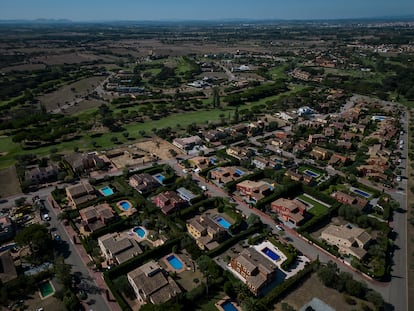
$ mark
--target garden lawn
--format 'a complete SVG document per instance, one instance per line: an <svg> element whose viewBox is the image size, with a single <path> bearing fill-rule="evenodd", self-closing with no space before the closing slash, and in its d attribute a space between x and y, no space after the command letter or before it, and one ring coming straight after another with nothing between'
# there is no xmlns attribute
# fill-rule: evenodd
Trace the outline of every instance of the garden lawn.
<svg viewBox="0 0 414 311"><path fill-rule="evenodd" d="M311 214L315 216L319 216L323 214L327 211L328 207L316 201L309 197L304 195L301 195L297 198L303 201L312 205L313 206L308 212Z"/></svg>

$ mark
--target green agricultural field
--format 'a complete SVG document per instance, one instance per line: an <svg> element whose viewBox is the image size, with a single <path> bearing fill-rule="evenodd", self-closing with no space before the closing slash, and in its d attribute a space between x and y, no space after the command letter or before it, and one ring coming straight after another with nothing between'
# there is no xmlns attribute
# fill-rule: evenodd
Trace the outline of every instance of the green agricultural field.
<svg viewBox="0 0 414 311"><path fill-rule="evenodd" d="M330 206L328 204L324 205L308 196L304 195L300 195L300 196L296 198L299 199L313 206L309 211L309 213L317 217L325 213Z"/></svg>

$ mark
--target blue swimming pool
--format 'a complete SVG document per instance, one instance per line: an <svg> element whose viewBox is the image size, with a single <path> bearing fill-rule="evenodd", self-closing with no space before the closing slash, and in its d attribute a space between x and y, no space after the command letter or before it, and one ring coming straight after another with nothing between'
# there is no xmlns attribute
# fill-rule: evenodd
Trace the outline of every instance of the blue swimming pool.
<svg viewBox="0 0 414 311"><path fill-rule="evenodd" d="M175 270L179 270L183 268L183 264L175 255L171 255L167 257L168 264L169 263Z"/></svg>
<svg viewBox="0 0 414 311"><path fill-rule="evenodd" d="M220 217L216 219L216 222L221 226L226 229L229 229L231 225L228 221L221 217Z"/></svg>
<svg viewBox="0 0 414 311"><path fill-rule="evenodd" d="M238 309L229 301L227 301L222 304L221 303L221 308L222 306L223 310L228 311L238 311Z"/></svg>
<svg viewBox="0 0 414 311"><path fill-rule="evenodd" d="M364 198L368 198L372 195L371 194L361 190L357 188L353 188L351 189L354 193L358 193L356 194L363 196Z"/></svg>
<svg viewBox="0 0 414 311"><path fill-rule="evenodd" d="M109 196L114 194L114 193L113 189L108 186L106 186L102 188L101 187L100 192L105 196Z"/></svg>
<svg viewBox="0 0 414 311"><path fill-rule="evenodd" d="M146 233L146 232L143 228L139 227L137 227L133 229L134 233L137 234L138 237L143 238L145 237Z"/></svg>
<svg viewBox="0 0 414 311"><path fill-rule="evenodd" d="M320 176L321 175L310 170L306 169L304 172L305 174L314 178L316 178Z"/></svg>
<svg viewBox="0 0 414 311"><path fill-rule="evenodd" d="M281 257L278 255L270 249L267 247L265 247L265 248L261 250L264 254L265 254L270 258L273 260L277 260Z"/></svg>
<svg viewBox="0 0 414 311"><path fill-rule="evenodd" d="M241 176L245 173L239 169L236 169L235 172L237 175Z"/></svg>
<svg viewBox="0 0 414 311"><path fill-rule="evenodd" d="M126 201L123 201L119 202L119 204L123 210L127 211L128 210L132 207L131 206L130 202Z"/></svg>
<svg viewBox="0 0 414 311"><path fill-rule="evenodd" d="M161 174L156 174L155 176L154 174L154 179L155 177L158 181L158 182L162 184L164 179L166 179L164 178L166 177Z"/></svg>

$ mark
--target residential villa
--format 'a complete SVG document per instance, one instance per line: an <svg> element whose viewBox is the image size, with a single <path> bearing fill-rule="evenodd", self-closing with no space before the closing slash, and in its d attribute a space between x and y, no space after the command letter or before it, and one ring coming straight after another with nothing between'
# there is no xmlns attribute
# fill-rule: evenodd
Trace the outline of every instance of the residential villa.
<svg viewBox="0 0 414 311"><path fill-rule="evenodd" d="M262 181L257 181L244 180L236 185L236 189L239 191L240 195L245 196L248 201L252 201L256 203L267 195L270 194L273 188L272 187L269 183Z"/></svg>
<svg viewBox="0 0 414 311"><path fill-rule="evenodd" d="M330 224L321 234L321 239L326 241L329 244L338 247L340 253L348 255L352 255L359 259L361 259L365 256L366 252L365 248L372 239L372 237L363 229L355 227L351 225L343 225L339 226Z"/></svg>
<svg viewBox="0 0 414 311"><path fill-rule="evenodd" d="M136 174L132 175L129 179L129 182L130 186L140 193L142 194L157 188L161 186L159 182L154 177L147 173L143 173L141 174Z"/></svg>
<svg viewBox="0 0 414 311"><path fill-rule="evenodd" d="M47 182L56 179L59 171L58 167L54 165L50 165L46 167L36 167L29 170L25 172L25 181L30 181L31 184L39 184Z"/></svg>
<svg viewBox="0 0 414 311"><path fill-rule="evenodd" d="M160 208L163 213L167 215L173 212L179 208L184 207L188 204L187 201L180 197L176 192L172 191L168 191L161 193L154 197L153 200L156 206Z"/></svg>
<svg viewBox="0 0 414 311"><path fill-rule="evenodd" d="M245 169L238 167L230 166L232 167L218 167L210 171L210 176L212 180L216 180L220 183L226 183L239 179L244 175L246 174L250 174L250 171L246 171Z"/></svg>
<svg viewBox="0 0 414 311"><path fill-rule="evenodd" d="M315 146L310 153L311 156L318 160L326 160L328 158L329 152L327 149L322 148L318 146Z"/></svg>
<svg viewBox="0 0 414 311"><path fill-rule="evenodd" d="M71 166L72 170L76 173L81 173L92 169L99 168L106 166L110 164L110 160L104 156L99 156L94 152L90 153L75 153L69 154L64 156L64 160Z"/></svg>
<svg viewBox="0 0 414 311"><path fill-rule="evenodd" d="M68 200L70 204L73 208L77 208L78 205L84 203L94 200L97 197L95 189L87 182L85 181L71 186L66 187L66 193Z"/></svg>
<svg viewBox="0 0 414 311"><path fill-rule="evenodd" d="M203 250L210 250L216 248L222 240L227 234L225 229L213 220L207 215L200 215L202 216L197 216L189 220L186 224L187 229L189 233L195 240L199 248Z"/></svg>
<svg viewBox="0 0 414 311"><path fill-rule="evenodd" d="M296 199L291 200L283 198L279 198L271 203L271 207L272 211L276 212L281 220L292 224L296 226L304 220L304 216L306 211L306 205L298 200Z"/></svg>
<svg viewBox="0 0 414 311"><path fill-rule="evenodd" d="M90 206L79 211L82 222L83 228L84 226L85 231L90 231L92 232L98 229L103 227L113 220L115 217L114 213L111 207L107 203L103 203L95 206Z"/></svg>
<svg viewBox="0 0 414 311"><path fill-rule="evenodd" d="M206 157L199 156L195 156L195 157L188 159L188 163L192 166L191 167L201 170L200 171L205 169L209 167L212 162L211 162L210 158Z"/></svg>
<svg viewBox="0 0 414 311"><path fill-rule="evenodd" d="M360 197L355 197L351 195L340 191L336 191L331 195L335 200L343 204L350 205L354 205L358 206L362 209L365 208L368 203L368 200Z"/></svg>
<svg viewBox="0 0 414 311"><path fill-rule="evenodd" d="M192 149L194 146L203 144L202 143L202 139L197 135L193 136L184 138L177 138L172 141L173 145L184 151Z"/></svg>
<svg viewBox="0 0 414 311"><path fill-rule="evenodd" d="M231 146L226 149L226 153L231 156L241 161L242 160L246 160L248 157L248 151L246 148L242 147L235 146Z"/></svg>
<svg viewBox="0 0 414 311"><path fill-rule="evenodd" d="M139 302L142 304L150 303L155 304L161 304L166 302L181 293L181 290L174 280L164 271L156 261L152 260L131 271L127 274L127 278L135 293Z"/></svg>
<svg viewBox="0 0 414 311"><path fill-rule="evenodd" d="M238 274L252 293L257 296L261 295L263 289L275 279L277 271L277 266L266 258L253 247L245 248L237 257L231 259L230 264L231 268L238 273Z"/></svg>
<svg viewBox="0 0 414 311"><path fill-rule="evenodd" d="M109 233L105 235L98 238L98 244L107 262L107 263L111 264L113 262L120 264L142 253L143 252L137 241L131 237L125 234L115 233Z"/></svg>

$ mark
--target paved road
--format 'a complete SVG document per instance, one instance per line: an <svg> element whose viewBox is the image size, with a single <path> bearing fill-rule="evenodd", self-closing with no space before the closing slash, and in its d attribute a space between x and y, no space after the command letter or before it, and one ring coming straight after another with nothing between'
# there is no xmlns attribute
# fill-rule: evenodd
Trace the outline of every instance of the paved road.
<svg viewBox="0 0 414 311"><path fill-rule="evenodd" d="M51 219L50 222L51 226L57 229L53 232L60 235L62 240L62 244L68 247L67 254L65 257L65 263L72 265L72 274L77 275L81 281L79 287L83 288L88 294L88 300L95 302L89 306L87 310L100 310L104 311L108 310L118 310L111 307L109 307L105 298L104 299L106 286L104 288L102 285L103 280L101 274L98 276L90 271L85 264L85 258L82 258L78 247L82 245L75 245L73 242L74 233L72 229L70 234L57 218L57 216L60 212L60 208L53 208L49 202L48 195L40 198L45 200L45 206L50 212ZM97 283L97 277L100 277L102 281ZM88 258L86 262L90 261Z"/></svg>

